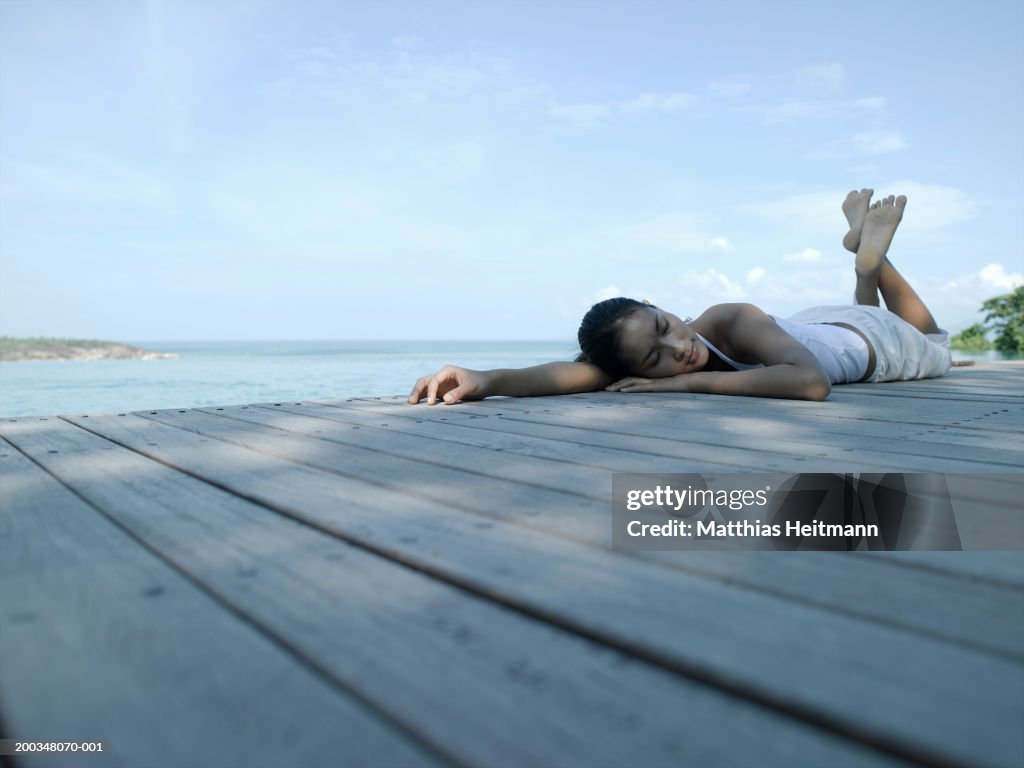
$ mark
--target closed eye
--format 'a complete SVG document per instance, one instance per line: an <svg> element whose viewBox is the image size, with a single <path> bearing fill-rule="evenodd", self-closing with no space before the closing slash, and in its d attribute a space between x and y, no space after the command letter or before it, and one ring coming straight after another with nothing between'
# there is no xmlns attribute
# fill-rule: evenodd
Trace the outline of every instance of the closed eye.
<svg viewBox="0 0 1024 768"><path fill-rule="evenodd" d="M647 357L642 365L643 369L650 370L656 367L661 358L660 351L652 350ZM661 315L655 315L654 325L654 329L657 336L661 336L668 331L668 324Z"/></svg>

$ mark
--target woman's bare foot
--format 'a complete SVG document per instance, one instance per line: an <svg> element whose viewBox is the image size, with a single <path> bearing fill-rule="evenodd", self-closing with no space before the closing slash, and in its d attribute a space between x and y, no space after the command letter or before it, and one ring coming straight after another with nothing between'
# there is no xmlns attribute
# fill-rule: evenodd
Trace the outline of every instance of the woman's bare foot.
<svg viewBox="0 0 1024 768"><path fill-rule="evenodd" d="M843 247L856 254L860 243L862 226L867 212L871 197L874 191L873 189L863 189L858 192L855 190L850 192L842 205L843 212L849 224L850 229L843 239Z"/></svg>
<svg viewBox="0 0 1024 768"><path fill-rule="evenodd" d="M856 252L855 269L858 274L865 275L876 273L880 270L896 230L902 218L907 201L906 196L890 196L871 205L865 214L860 236L860 242Z"/></svg>

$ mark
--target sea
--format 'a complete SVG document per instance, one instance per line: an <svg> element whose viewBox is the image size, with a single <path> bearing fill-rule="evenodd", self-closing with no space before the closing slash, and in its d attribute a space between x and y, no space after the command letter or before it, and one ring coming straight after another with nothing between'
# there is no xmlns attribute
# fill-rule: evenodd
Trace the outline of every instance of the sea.
<svg viewBox="0 0 1024 768"><path fill-rule="evenodd" d="M416 380L450 363L473 369L513 368L572 359L579 352L574 340L558 341L159 341L129 342L146 350L178 354L179 358L151 360L38 361L0 362L0 417L43 416L62 414L115 413L164 408L183 408L282 401L327 400L373 396L409 394ZM954 359L1000 360L999 353L983 353L977 357L954 352Z"/></svg>
<svg viewBox="0 0 1024 768"><path fill-rule="evenodd" d="M204 341L133 341L129 343L150 351L175 353L179 358L148 360L44 361L0 362L0 417L129 412L138 410L304 400L329 400L356 397L409 394L417 379L450 363L473 369L523 367L572 358L579 352L575 341Z"/></svg>

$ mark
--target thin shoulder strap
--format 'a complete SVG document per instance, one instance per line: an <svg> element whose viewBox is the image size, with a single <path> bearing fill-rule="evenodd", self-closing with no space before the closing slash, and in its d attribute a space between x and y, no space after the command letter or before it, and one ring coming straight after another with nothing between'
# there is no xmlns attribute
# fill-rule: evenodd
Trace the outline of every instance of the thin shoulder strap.
<svg viewBox="0 0 1024 768"><path fill-rule="evenodd" d="M715 354L727 364L738 370L744 370L761 367L759 364L745 364L734 361L723 353L714 345L698 333L697 337Z"/></svg>

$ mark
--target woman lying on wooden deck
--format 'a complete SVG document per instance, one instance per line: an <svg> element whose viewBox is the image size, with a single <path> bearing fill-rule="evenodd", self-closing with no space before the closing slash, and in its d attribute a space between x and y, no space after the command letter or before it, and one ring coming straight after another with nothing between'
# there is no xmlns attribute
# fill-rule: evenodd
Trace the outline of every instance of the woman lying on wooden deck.
<svg viewBox="0 0 1024 768"><path fill-rule="evenodd" d="M492 396L536 396L578 393L603 389L620 392L687 392L813 400L827 399L833 384L906 380L943 376L951 365L948 334L940 328L920 298L886 256L904 212L907 198L890 196L870 205L871 189L850 192L842 207L851 227L842 244L855 254L856 305L814 307L782 320L750 304L713 305L695 320L684 320L645 301L617 297L595 304L584 317L578 335L582 353L574 362L557 362L520 369L475 371L451 365L418 380L409 397L410 404L443 402L449 404ZM879 307L879 291L887 308Z"/></svg>

